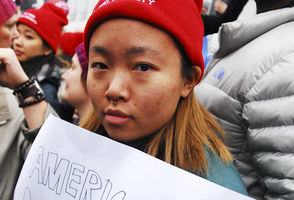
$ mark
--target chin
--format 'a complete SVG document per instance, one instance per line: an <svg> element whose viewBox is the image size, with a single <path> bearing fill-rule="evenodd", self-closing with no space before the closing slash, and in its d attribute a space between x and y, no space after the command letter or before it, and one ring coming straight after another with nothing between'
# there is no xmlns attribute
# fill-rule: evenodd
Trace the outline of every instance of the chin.
<svg viewBox="0 0 294 200"><path fill-rule="evenodd" d="M126 142L131 141L136 139L131 138L127 135L122 134L117 132L115 134L114 131L109 131L111 132L106 131L109 137L114 140L121 142Z"/></svg>
<svg viewBox="0 0 294 200"><path fill-rule="evenodd" d="M27 60L21 57L18 57L17 55L17 57L19 61L19 62L23 62Z"/></svg>
<svg viewBox="0 0 294 200"><path fill-rule="evenodd" d="M62 95L61 97L63 101L68 102L70 102L67 100L69 100L66 95Z"/></svg>

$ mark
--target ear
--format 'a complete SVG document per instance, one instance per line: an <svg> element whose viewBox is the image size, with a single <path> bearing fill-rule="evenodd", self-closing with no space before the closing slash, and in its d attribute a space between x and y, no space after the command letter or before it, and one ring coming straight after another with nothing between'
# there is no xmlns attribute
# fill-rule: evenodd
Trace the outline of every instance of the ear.
<svg viewBox="0 0 294 200"><path fill-rule="evenodd" d="M192 69L192 73L189 80L188 78L185 79L184 88L182 92L181 97L185 98L185 96L186 98L189 94L194 88L200 79L201 78L201 74L203 73L200 67L195 65L196 66L192 66L193 70Z"/></svg>
<svg viewBox="0 0 294 200"><path fill-rule="evenodd" d="M51 48L47 48L47 46L44 51L44 55L46 55L46 56L52 53L53 50Z"/></svg>

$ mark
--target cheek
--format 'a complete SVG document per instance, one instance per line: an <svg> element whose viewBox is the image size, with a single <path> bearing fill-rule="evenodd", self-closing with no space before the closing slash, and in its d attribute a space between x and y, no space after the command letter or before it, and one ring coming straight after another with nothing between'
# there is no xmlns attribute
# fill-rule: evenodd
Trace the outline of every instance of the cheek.
<svg viewBox="0 0 294 200"><path fill-rule="evenodd" d="M5 27L1 27L0 33L1 35L1 37L5 37L6 38L10 36L10 31Z"/></svg>
<svg viewBox="0 0 294 200"><path fill-rule="evenodd" d="M94 83L92 83L91 79L88 78L87 82L87 86L88 94L91 100L94 100L96 96L95 94L96 92L95 93L96 84Z"/></svg>
<svg viewBox="0 0 294 200"><path fill-rule="evenodd" d="M140 106L142 110L146 110L148 113L148 111L157 110L161 107L163 103L162 101L165 97L165 92L159 89L153 89L155 90L148 91L144 91L141 96L137 97L140 98L140 99L136 101Z"/></svg>
<svg viewBox="0 0 294 200"><path fill-rule="evenodd" d="M0 47L2 48L6 48L10 47L11 39L11 34L7 31L6 31L3 29L4 30L0 30L0 45L1 45Z"/></svg>
<svg viewBox="0 0 294 200"><path fill-rule="evenodd" d="M136 108L145 116L150 118L151 115L153 119L155 121L163 121L165 122L170 119L174 112L178 103L178 101L180 97L177 91L177 88L160 86L159 87L151 89L152 90L144 91L142 92L141 96L137 96L137 98L135 101Z"/></svg>
<svg viewBox="0 0 294 200"><path fill-rule="evenodd" d="M97 109L100 104L101 106L101 103L100 103L103 99L104 98L102 89L101 84L98 83L90 79L92 78L88 77L87 80L87 87L88 95L93 104L95 109Z"/></svg>
<svg viewBox="0 0 294 200"><path fill-rule="evenodd" d="M12 37L12 33L9 31L4 31L4 35L3 33L4 38L8 40L9 41L10 41Z"/></svg>
<svg viewBox="0 0 294 200"><path fill-rule="evenodd" d="M24 50L27 55L31 57L38 55L40 55L42 51L42 46L38 43L34 41L27 41L27 40L23 42Z"/></svg>

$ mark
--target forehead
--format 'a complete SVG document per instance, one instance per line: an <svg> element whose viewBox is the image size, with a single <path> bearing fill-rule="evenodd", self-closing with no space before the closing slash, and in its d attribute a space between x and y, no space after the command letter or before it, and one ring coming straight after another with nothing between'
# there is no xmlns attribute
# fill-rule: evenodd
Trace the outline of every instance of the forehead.
<svg viewBox="0 0 294 200"><path fill-rule="evenodd" d="M39 35L34 29L27 25L23 23L19 23L17 26L17 29L22 32L30 33L38 35L40 37Z"/></svg>
<svg viewBox="0 0 294 200"><path fill-rule="evenodd" d="M17 14L12 15L7 21L6 20L4 24L12 24L16 23L17 20L19 16L19 14L15 13Z"/></svg>
<svg viewBox="0 0 294 200"><path fill-rule="evenodd" d="M147 46L151 44L155 47L160 45L169 48L176 47L173 38L169 34L162 30L145 22L133 19L125 18L113 18L115 19L110 19L102 23L94 30L92 35L90 39L90 48L94 45L108 42L115 46L115 41L123 40L130 43L128 45L143 46Z"/></svg>
<svg viewBox="0 0 294 200"><path fill-rule="evenodd" d="M100 24L94 29L94 34L95 32L104 31L108 31L112 32L117 30L121 30L121 29L128 32L134 35L130 35L130 37L133 36L137 36L136 31L143 32L154 32L152 33L163 32L160 34L165 34L164 32L159 29L153 26L142 21L137 20L128 18L112 18L105 21ZM141 38L144 39L144 37Z"/></svg>

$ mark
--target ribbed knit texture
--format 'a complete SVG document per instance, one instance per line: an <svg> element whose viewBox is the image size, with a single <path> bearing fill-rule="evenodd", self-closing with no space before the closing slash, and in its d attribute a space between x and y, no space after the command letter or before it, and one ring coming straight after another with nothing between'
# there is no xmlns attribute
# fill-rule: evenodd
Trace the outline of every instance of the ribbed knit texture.
<svg viewBox="0 0 294 200"><path fill-rule="evenodd" d="M0 0L0 25L2 24L10 18L14 14L17 12L17 7L15 3L11 0Z"/></svg>
<svg viewBox="0 0 294 200"><path fill-rule="evenodd" d="M81 32L66 32L62 34L61 39L61 44L60 44L62 49L65 54L72 56L75 54L77 46L82 42L83 42L83 33Z"/></svg>
<svg viewBox="0 0 294 200"><path fill-rule="evenodd" d="M82 70L82 74L85 78L87 77L88 65L88 61L87 61L84 49L84 43L81 43L81 45L80 43L76 49L77 56L81 66Z"/></svg>
<svg viewBox="0 0 294 200"><path fill-rule="evenodd" d="M203 73L204 69L204 64L202 56L202 45L204 30L202 20L200 15L202 8L202 0L135 0L102 0L97 3L92 14L89 19L85 28L84 34L85 50L88 51L89 42L92 34L99 24L108 19L115 17L127 17L143 21L160 28L171 34L181 45L186 53L192 64L200 66ZM89 55L87 51L85 55Z"/></svg>

